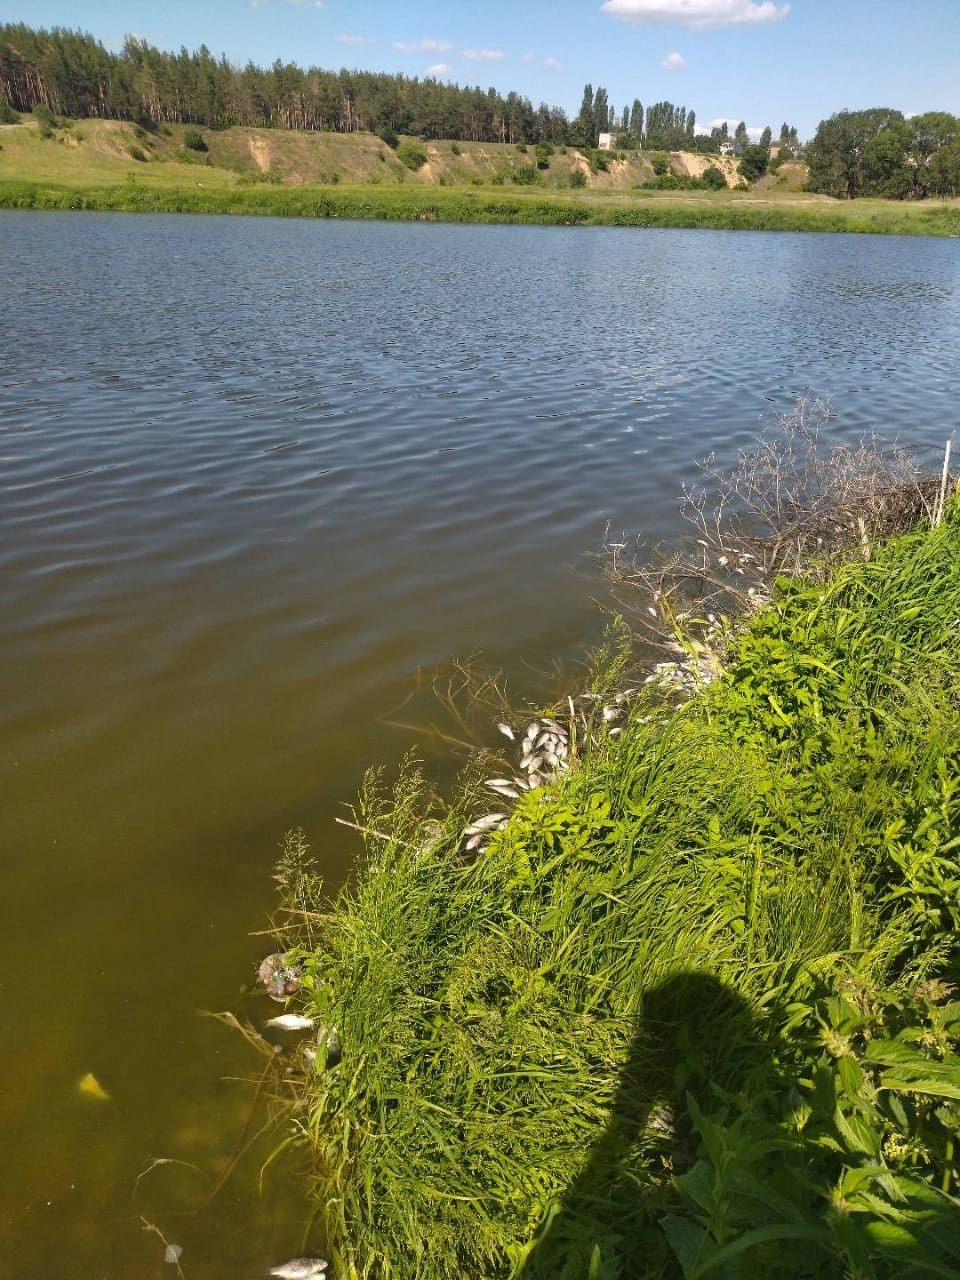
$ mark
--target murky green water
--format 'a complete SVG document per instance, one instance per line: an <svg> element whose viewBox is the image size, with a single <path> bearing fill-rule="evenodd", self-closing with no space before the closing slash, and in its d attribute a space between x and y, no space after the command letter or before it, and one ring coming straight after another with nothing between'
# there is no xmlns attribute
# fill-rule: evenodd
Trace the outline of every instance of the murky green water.
<svg viewBox="0 0 960 1280"><path fill-rule="evenodd" d="M304 826L332 883L346 876L357 845L334 819L354 797L367 764L393 761L418 741L437 770L449 769L438 743L400 726L439 717L425 687L454 658L480 649L519 694L542 686L555 659L573 660L601 629L589 557L607 526L669 538L677 532L676 493L708 451L731 457L766 416L808 390L833 398L840 435L875 427L919 445L943 441L957 423L960 255L953 242L830 237L284 222L269 220L6 214L0 217L0 279L7 322L0 366L0 805L3 1099L0 1133L0 1274L123 1278L173 1274L143 1217L184 1247L183 1271L196 1280L254 1276L297 1249L302 1209L288 1177L269 1175L259 1195L255 1155L210 1199L246 1128L259 1060L235 1034L197 1011L236 1009L261 1022L277 1010L242 994L264 952L276 846L287 827ZM77 1088L90 1071L110 1097L97 1100Z"/></svg>

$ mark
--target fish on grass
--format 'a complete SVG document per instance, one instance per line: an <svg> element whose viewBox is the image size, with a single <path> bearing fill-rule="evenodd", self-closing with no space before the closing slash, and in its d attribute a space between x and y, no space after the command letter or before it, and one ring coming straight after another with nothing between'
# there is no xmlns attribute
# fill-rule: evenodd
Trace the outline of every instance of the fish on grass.
<svg viewBox="0 0 960 1280"><path fill-rule="evenodd" d="M315 1280L325 1274L329 1263L322 1258L298 1257L271 1269L266 1273L281 1280Z"/></svg>
<svg viewBox="0 0 960 1280"><path fill-rule="evenodd" d="M290 1031L307 1030L312 1029L315 1024L315 1020L307 1016L291 1013L287 1013L267 1020L266 1026Z"/></svg>

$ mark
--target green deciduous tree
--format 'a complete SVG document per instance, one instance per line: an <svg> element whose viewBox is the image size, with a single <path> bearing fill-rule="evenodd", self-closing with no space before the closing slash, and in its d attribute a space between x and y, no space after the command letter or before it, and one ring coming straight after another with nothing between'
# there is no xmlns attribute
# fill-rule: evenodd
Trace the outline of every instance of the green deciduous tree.
<svg viewBox="0 0 960 1280"><path fill-rule="evenodd" d="M769 150L761 145L748 145L744 148L738 170L747 182L755 182L765 174L769 161Z"/></svg>
<svg viewBox="0 0 960 1280"><path fill-rule="evenodd" d="M877 135L902 123L904 118L901 112L888 108L874 108L862 111L842 111L821 122L807 150L809 170L808 189L841 198L853 198L870 193L872 179L869 173L869 156L865 164L866 147Z"/></svg>

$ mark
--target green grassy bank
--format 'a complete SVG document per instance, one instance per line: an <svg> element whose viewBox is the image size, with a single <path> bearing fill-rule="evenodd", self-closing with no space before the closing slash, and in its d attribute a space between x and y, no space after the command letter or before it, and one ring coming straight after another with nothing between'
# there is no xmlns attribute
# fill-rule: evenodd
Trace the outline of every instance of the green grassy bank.
<svg viewBox="0 0 960 1280"><path fill-rule="evenodd" d="M575 767L543 789L523 793L483 849L465 853L463 829L492 806L481 779L506 767L492 754L472 766L455 801L441 804L412 763L391 790L372 775L357 815L367 851L358 879L329 904L300 837L289 836L280 871L291 959L304 968L298 1003L324 1027L336 1026L343 1056L306 1059L288 1134L313 1154L315 1192L338 1275L381 1277L907 1277L960 1275L960 1002L954 1001L960 919L960 511L955 501L943 522L844 563L825 582L779 579L773 598L731 643L722 675L676 711L641 693L617 705L631 663L629 638L615 631L578 706L592 708L569 738ZM630 707L611 734L602 706Z"/></svg>
<svg viewBox="0 0 960 1280"><path fill-rule="evenodd" d="M265 185L224 187L155 185L137 178L109 184L77 185L53 181L35 182L0 179L0 209L85 210L166 213L224 214L480 223L698 228L732 230L807 231L960 236L960 206L941 204L923 206L881 201L812 203L757 200L732 193L679 197L656 193L590 193L586 195L518 189L462 189L398 186L273 187Z"/></svg>

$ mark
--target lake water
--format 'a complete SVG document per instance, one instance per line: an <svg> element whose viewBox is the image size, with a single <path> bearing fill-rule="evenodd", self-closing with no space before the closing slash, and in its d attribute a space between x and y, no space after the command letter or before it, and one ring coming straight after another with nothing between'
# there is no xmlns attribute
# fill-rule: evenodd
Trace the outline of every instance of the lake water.
<svg viewBox="0 0 960 1280"><path fill-rule="evenodd" d="M520 698L542 688L555 660L575 660L602 627L592 556L607 528L669 539L678 533L677 494L709 451L730 460L766 419L809 391L833 402L832 435L853 438L869 428L923 448L954 434L960 399L960 251L955 241L640 230L511 228L110 215L0 214L0 657L0 855L2 862L0 1273L121 1280L174 1274L146 1221L183 1246L186 1277L236 1280L298 1252L302 1209L289 1176L268 1174L258 1196L258 1149L219 1191L216 1182L243 1137L260 1060L230 1031L197 1011L241 1010L256 1022L278 1010L242 993L266 951L274 859L284 830L303 825L332 884L346 875L357 844L333 819L346 813L367 764L392 761L418 743L438 772L450 769L436 741L416 731L441 710L422 690L455 659L480 650ZM111 1096L99 1100L77 1089L88 1071Z"/></svg>

